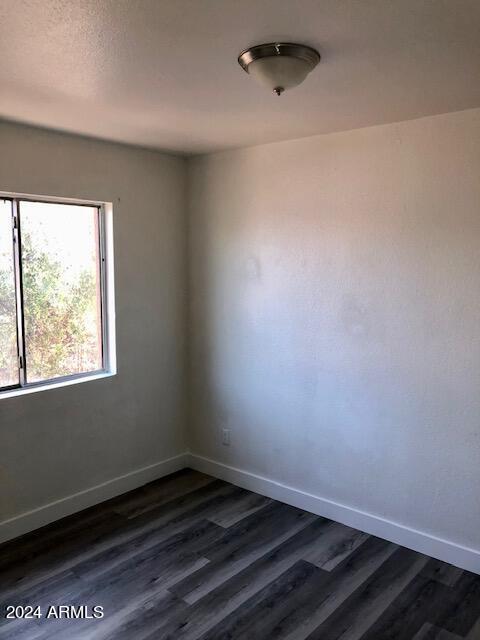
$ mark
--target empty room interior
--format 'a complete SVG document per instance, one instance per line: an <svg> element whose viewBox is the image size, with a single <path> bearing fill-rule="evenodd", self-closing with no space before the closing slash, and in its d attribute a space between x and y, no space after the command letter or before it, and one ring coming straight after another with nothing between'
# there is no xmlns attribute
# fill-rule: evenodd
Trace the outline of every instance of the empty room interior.
<svg viewBox="0 0 480 640"><path fill-rule="evenodd" d="M473 0L0 0L0 640L480 640L480 1Z"/></svg>

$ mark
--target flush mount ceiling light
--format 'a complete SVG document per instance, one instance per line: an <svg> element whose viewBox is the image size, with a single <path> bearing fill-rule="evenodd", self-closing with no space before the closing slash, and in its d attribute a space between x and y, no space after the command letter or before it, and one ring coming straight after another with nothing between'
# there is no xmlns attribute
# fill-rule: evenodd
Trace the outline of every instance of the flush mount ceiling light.
<svg viewBox="0 0 480 640"><path fill-rule="evenodd" d="M279 96L286 90L299 85L320 61L320 54L314 49L310 47L293 43L270 43L258 45L245 50L239 55L238 60L241 67L261 84L267 87Z"/></svg>

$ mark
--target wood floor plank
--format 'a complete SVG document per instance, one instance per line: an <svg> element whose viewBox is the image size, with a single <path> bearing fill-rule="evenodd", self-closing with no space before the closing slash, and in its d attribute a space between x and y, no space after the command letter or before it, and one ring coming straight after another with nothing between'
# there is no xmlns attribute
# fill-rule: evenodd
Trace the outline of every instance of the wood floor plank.
<svg viewBox="0 0 480 640"><path fill-rule="evenodd" d="M222 586L225 582L235 576L253 562L261 557L271 549L292 537L306 525L308 521L303 522L298 522L288 530L258 547L248 555L214 563L210 562L182 582L183 586L186 582L195 583L196 586L188 589L188 593L182 596L184 601L189 604L193 604L210 593L215 589Z"/></svg>
<svg viewBox="0 0 480 640"><path fill-rule="evenodd" d="M164 478L162 482L155 482L144 486L141 491L134 495L127 501L120 500L114 508L116 512L129 518L134 518L142 514L152 510L169 502L176 498L186 495L194 491L215 481L213 477L191 470L184 470L178 474Z"/></svg>
<svg viewBox="0 0 480 640"><path fill-rule="evenodd" d="M224 534L218 544L214 544L209 548L205 550L205 555L213 562L222 561L226 558L236 558L252 551L259 547L263 548L268 541L275 539L283 532L287 532L297 523L306 525L317 517L302 510L276 501L272 501L260 510L229 528Z"/></svg>
<svg viewBox="0 0 480 640"><path fill-rule="evenodd" d="M0 594L4 596L23 588L24 584L34 585L51 576L72 568L77 564L90 558L100 563L110 557L122 554L122 545L134 539L140 540L138 544L146 544L144 540L148 538L153 545L158 542L161 534L164 539L188 526L201 513L207 515L216 509L226 498L234 499L245 491L221 481L216 481L185 496L180 497L133 520L125 520L122 516L112 513L97 526L90 525L72 538L67 536L46 552L26 557L2 572L1 590Z"/></svg>
<svg viewBox="0 0 480 640"><path fill-rule="evenodd" d="M5 598L26 588L32 587L54 576L70 569L78 556L106 539L112 530L124 530L124 518L112 513L107 517L95 522L88 521L84 528L77 527L74 532L70 531L62 538L58 538L55 544L38 552L29 552L23 557L18 557L16 562L1 571L0 598Z"/></svg>
<svg viewBox="0 0 480 640"><path fill-rule="evenodd" d="M344 602L352 592L367 580L370 576L397 548L396 546L372 537L332 572L326 572L303 560L294 565L295 569L289 570L241 606L234 612L206 634L204 640L222 640L233 637L241 639L249 637L260 637L264 639L279 639L302 640L306 638Z"/></svg>
<svg viewBox="0 0 480 640"><path fill-rule="evenodd" d="M371 536L341 564L330 574L318 602L306 602L303 610L296 610L294 618L289 621L288 631L285 635L286 640L304 640L321 624L357 589L398 549L397 545L385 541Z"/></svg>
<svg viewBox="0 0 480 640"><path fill-rule="evenodd" d="M464 570L461 577L456 584L454 589L449 589L448 596L441 609L428 620L435 625L461 636L466 636L472 628L480 614L480 576Z"/></svg>
<svg viewBox="0 0 480 640"><path fill-rule="evenodd" d="M327 545L324 536L319 547L313 546L303 558L318 567L328 571L332 570L346 558L368 538L368 534L359 531L338 523L332 523L330 529L326 535L330 538Z"/></svg>
<svg viewBox="0 0 480 640"><path fill-rule="evenodd" d="M171 560L178 558L184 558L198 554L200 549L221 538L224 529L205 519L196 522L178 532L166 537L164 533L156 537L154 541L146 538L146 544L141 544L138 538L113 549L119 551L108 558L102 557L99 562L97 557L77 564L72 568L73 572L85 581L90 582L94 580L98 581L104 576L114 576L120 573L143 566L147 567L149 563L165 557Z"/></svg>
<svg viewBox="0 0 480 640"><path fill-rule="evenodd" d="M131 620L135 620L137 624L131 628L135 635L128 636L132 640L140 640L144 617L152 610L163 616L171 615L175 611L177 606L182 606L170 593L164 590L159 590L155 592L151 592L148 597L141 601L134 597L130 600L124 602L121 607L116 607L112 610L102 620L59 620L49 625L43 624L43 634L34 640L109 640L116 639L119 631L127 626Z"/></svg>
<svg viewBox="0 0 480 640"><path fill-rule="evenodd" d="M157 640L161 640L163 636L158 634L158 628L173 618L179 617L182 612L186 612L188 605L170 593L168 593L169 600L162 603L160 607L156 602L147 602L141 609L137 609L132 615L124 618L120 624L111 625L107 632L100 638L95 637L95 640L144 640L154 634Z"/></svg>
<svg viewBox="0 0 480 640"><path fill-rule="evenodd" d="M27 559L37 557L40 553L44 554L57 546L59 541L63 544L66 539L73 538L90 528L95 528L105 522L119 521L119 511L129 512L150 493L161 492L167 503L180 495L185 495L186 491L177 490L175 496L175 488L179 482L184 485L186 481L191 485L197 481L199 487L214 482L221 482L211 477L189 469L185 469L136 489L61 519L10 541L0 544L0 571L4 571L9 567ZM151 508L158 506L149 502Z"/></svg>
<svg viewBox="0 0 480 640"><path fill-rule="evenodd" d="M112 633L140 610L153 606L163 605L167 599L170 604L167 609L171 616L173 611L171 604L177 601L165 588L181 579L207 562L205 558L197 558L193 555L173 558L165 556L156 558L146 567L141 565L116 571L93 583L86 584L81 581L67 584L67 588L54 590L47 588L41 598L36 597L34 602L41 602L43 610L50 604L76 605L80 603L89 607L100 605L104 608L105 616L103 620L42 620L34 627L37 635L37 626L41 631L39 637L43 640L62 640L68 635L69 640L83 639L87 633L97 640ZM23 631L34 628L30 621L18 621L24 624L19 626ZM20 637L17 630L11 639ZM30 638L27 632L24 638Z"/></svg>
<svg viewBox="0 0 480 640"><path fill-rule="evenodd" d="M196 560L203 559L202 566L210 562L199 553L199 549L217 539L221 536L222 528L206 520L205 520L155 545L144 548L135 548L133 552L124 556L121 560L107 568L103 567L101 572L97 571L89 565L88 571L81 565L77 565L72 571L86 582L92 582L97 585L106 582L116 582L122 579L126 579L139 573L150 577L158 582L169 576L169 566L175 566L179 564L194 565ZM169 586L164 583L163 587Z"/></svg>
<svg viewBox="0 0 480 640"><path fill-rule="evenodd" d="M216 482L176 499L150 512L132 520L126 520L121 516L114 514L100 527L87 527L87 531L78 533L72 542L68 536L47 553L20 560L6 571L2 571L2 579L0 583L0 597L4 598L27 586L33 586L54 575L69 570L82 563L90 563L100 571L107 570L113 564L130 553L130 549L126 545L133 541L139 547L153 546L188 527L203 516L207 516L226 501L235 499L243 495L244 490L220 481Z"/></svg>
<svg viewBox="0 0 480 640"><path fill-rule="evenodd" d="M422 627L418 633L414 636L413 640L464 640L462 637L440 628L429 623L425 623Z"/></svg>
<svg viewBox="0 0 480 640"><path fill-rule="evenodd" d="M330 615L324 623L308 636L308 640L321 640L327 638L331 640L359 640L362 636L375 622L385 610L423 568L428 561L428 557L422 555L404 548L399 548L382 564L380 568Z"/></svg>
<svg viewBox="0 0 480 640"><path fill-rule="evenodd" d="M44 621L31 620L27 621L24 620L20 621L14 626L5 627L0 629L0 637L4 640L40 640L45 631L46 627Z"/></svg>
<svg viewBox="0 0 480 640"><path fill-rule="evenodd" d="M381 638L387 640L411 640L420 630L425 623L431 621L442 608L449 594L450 588L436 581L418 575L410 583L361 638L361 640L377 640Z"/></svg>
<svg viewBox="0 0 480 640"><path fill-rule="evenodd" d="M151 550L142 556L120 566L88 583L84 583L84 588L65 604L73 604L79 601L91 607L100 605L104 607L105 618L99 622L83 621L76 622L74 626L68 628L68 636L73 640L78 636L82 639L85 629L95 628L95 639L113 634L131 619L137 617L138 612L153 607L163 607L167 600L170 604L165 610L172 616L172 605L178 601L167 591L167 587L184 578L209 561L197 555L194 548L188 551L171 554L167 547L161 551ZM198 532L200 537L211 538L212 529L221 529L212 523L205 521L203 527L199 525L197 532L203 531L203 536ZM57 637L52 633L49 637L53 639Z"/></svg>
<svg viewBox="0 0 480 640"><path fill-rule="evenodd" d="M447 563L434 559L430 559L426 566L422 571L422 575L426 577L437 581L452 587L456 584L463 574L463 570Z"/></svg>
<svg viewBox="0 0 480 640"><path fill-rule="evenodd" d="M241 571L253 562L286 540L290 538L314 520L315 516L289 506L275 502L268 505L232 527L226 531L221 539L209 548L205 549L203 555L210 560L209 564L176 586L173 592L188 603L192 604Z"/></svg>
<svg viewBox="0 0 480 640"><path fill-rule="evenodd" d="M319 544L319 540L332 522L317 517L313 522L260 558L246 567L245 569L217 587L194 604L179 612L178 616L173 616L167 621L162 621L158 631L165 635L170 635L180 640L196 640L233 612L241 605L293 566L310 546Z"/></svg>
<svg viewBox="0 0 480 640"><path fill-rule="evenodd" d="M203 636L201 640L226 640L231 637L237 640L249 640L253 638L283 638L280 627L283 619L293 615L296 608L301 606L304 598L312 597L322 589L325 579L325 572L311 564L300 560L260 593L257 598L253 598ZM167 636L168 640L173 640L173 636Z"/></svg>
<svg viewBox="0 0 480 640"><path fill-rule="evenodd" d="M90 559L82 563L74 563L75 571L82 579L92 581L91 585L76 593L74 598L69 599L66 591L61 600L62 604L74 604L79 601L92 606L101 604L109 618L115 617L119 624L133 610L144 605L145 601L161 593L169 586L179 580L185 579L190 573L204 566L209 561L197 555L198 548L208 547L224 533L224 529L207 520L200 521L199 517L205 511L196 507L192 526L192 514L181 513L178 523L171 519L156 538L156 545L150 537L146 546L142 547L141 541L143 537L121 545L121 554L116 546L112 547L114 562L111 557L105 557ZM236 489L233 493L223 494L203 503L214 509L225 500L234 499L244 491ZM92 624L87 622L74 624L80 631ZM107 628L105 623L97 623L98 628Z"/></svg>
<svg viewBox="0 0 480 640"><path fill-rule="evenodd" d="M86 531L100 527L118 517L110 510L100 505L99 506L84 510L38 529L15 539L0 544L0 571L2 575L10 568L17 566L19 562L24 563L29 560L35 559L40 555L45 555L59 544L65 545L65 540L74 539Z"/></svg>
<svg viewBox="0 0 480 640"><path fill-rule="evenodd" d="M28 631L32 632L38 625L37 620L28 620L20 618L11 620L4 618L7 605L23 606L32 605L39 606L44 610L51 604L72 598L81 591L84 585L71 571L66 571L45 579L37 585L25 587L14 594L0 595L0 609L2 617L0 619L0 637L4 640L11 638L19 638Z"/></svg>
<svg viewBox="0 0 480 640"><path fill-rule="evenodd" d="M479 616L476 622L472 627L466 637L466 640L480 640L480 613L479 611Z"/></svg>
<svg viewBox="0 0 480 640"><path fill-rule="evenodd" d="M227 485L223 485L216 489L207 492L205 487L195 492L196 499L183 497L173 501L175 505L168 504L155 511L155 518L152 511L129 521L125 527L111 538L92 548L77 558L76 562L72 562L71 568L75 569L81 566L83 573L100 574L110 570L114 566L126 559L137 550L144 550L156 545L185 530L201 520L205 519L219 507L243 495L244 490ZM144 519L147 514L150 518Z"/></svg>
<svg viewBox="0 0 480 640"><path fill-rule="evenodd" d="M210 520L220 526L228 528L273 502L269 499L254 493L248 493L234 503L218 509L216 513L211 516Z"/></svg>

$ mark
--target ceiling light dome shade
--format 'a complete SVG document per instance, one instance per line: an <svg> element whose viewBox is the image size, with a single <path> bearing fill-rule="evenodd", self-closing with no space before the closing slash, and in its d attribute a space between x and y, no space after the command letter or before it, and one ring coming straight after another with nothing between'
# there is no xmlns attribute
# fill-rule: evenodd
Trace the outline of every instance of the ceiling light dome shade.
<svg viewBox="0 0 480 640"><path fill-rule="evenodd" d="M279 95L285 90L299 85L320 61L320 56L318 52L310 47L291 43L270 43L262 45L258 45L246 50L240 54L238 61L244 70L251 75L262 85Z"/></svg>

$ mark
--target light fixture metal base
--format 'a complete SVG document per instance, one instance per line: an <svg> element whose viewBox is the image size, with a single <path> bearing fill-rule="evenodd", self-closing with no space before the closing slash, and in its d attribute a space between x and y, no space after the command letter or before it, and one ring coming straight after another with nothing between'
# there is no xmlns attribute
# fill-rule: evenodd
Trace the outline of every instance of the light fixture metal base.
<svg viewBox="0 0 480 640"><path fill-rule="evenodd" d="M310 64L312 69L320 62L321 56L316 50L309 46L293 43L280 42L276 43L269 43L257 45L244 50L238 57L238 61L241 67L247 72L250 63L261 58L275 56L287 56L301 59Z"/></svg>

